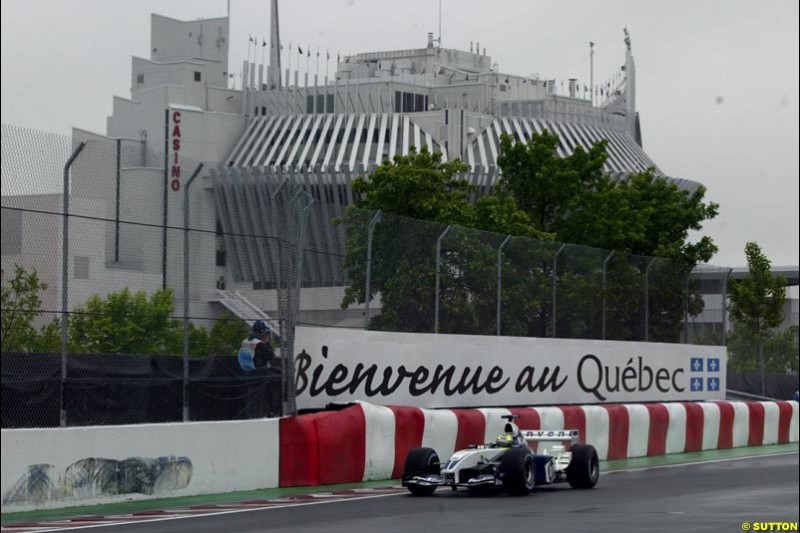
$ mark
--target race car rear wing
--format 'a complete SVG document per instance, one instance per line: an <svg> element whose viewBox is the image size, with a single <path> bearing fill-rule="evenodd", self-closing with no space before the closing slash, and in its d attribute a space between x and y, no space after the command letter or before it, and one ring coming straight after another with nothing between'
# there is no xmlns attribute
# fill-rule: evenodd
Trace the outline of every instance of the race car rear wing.
<svg viewBox="0 0 800 533"><path fill-rule="evenodd" d="M528 441L544 442L551 441L559 441L557 442L569 441L573 444L577 444L579 441L579 431L571 429L564 429L560 430L520 430L524 439Z"/></svg>
<svg viewBox="0 0 800 533"><path fill-rule="evenodd" d="M545 442L563 442L568 441L572 444L579 444L579 431L575 429L546 430L542 429L536 430L523 430L519 430L524 439L528 441ZM507 414L500 417L507 421L504 432L508 433L513 432L518 427L512 422L519 417L519 414Z"/></svg>

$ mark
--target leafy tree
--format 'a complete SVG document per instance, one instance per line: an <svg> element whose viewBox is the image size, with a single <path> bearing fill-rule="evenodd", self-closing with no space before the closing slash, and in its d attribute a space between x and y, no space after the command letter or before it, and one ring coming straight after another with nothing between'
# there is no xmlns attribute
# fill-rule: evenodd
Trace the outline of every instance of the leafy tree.
<svg viewBox="0 0 800 533"><path fill-rule="evenodd" d="M28 350L32 341L36 336L36 330L32 322L41 314L41 307L42 301L40 293L47 289L47 284L41 281L35 268L28 269L19 265L14 266L14 276L2 285L1 293L2 317L2 331L1 336L2 352Z"/></svg>
<svg viewBox="0 0 800 533"><path fill-rule="evenodd" d="M133 294L126 288L119 292L111 293L103 299L96 295L89 299L84 305L75 308L69 319L69 350L74 353L119 353L142 354L168 354L179 355L183 353L183 320L173 318L174 308L173 293L171 289L154 291L149 297L143 290ZM189 356L225 355L233 355L249 332L248 324L226 312L215 321L210 330L203 326L198 327L189 322Z"/></svg>
<svg viewBox="0 0 800 533"><path fill-rule="evenodd" d="M189 332L189 356L204 356L209 355L209 336L208 331L204 326L197 327L194 323L190 321L188 326ZM179 355L183 355L183 325L182 320L178 320L171 331L172 335L165 339L165 347L161 353Z"/></svg>
<svg viewBox="0 0 800 533"><path fill-rule="evenodd" d="M164 353L166 340L175 335L179 325L178 321L172 319L174 308L172 289L157 290L148 297L144 290L133 293L126 287L120 291L109 293L104 300L98 295L91 296L84 304L74 308L69 319L69 350L73 353L117 354L122 353Z"/></svg>
<svg viewBox="0 0 800 533"><path fill-rule="evenodd" d="M772 276L771 271L771 263L756 242L748 242L744 248L748 266L748 274L743 280L732 280L729 290L730 294L729 310L735 331L740 328L743 338L757 339L758 366L762 375L762 395L765 391L764 375L766 368L764 345L772 330L780 326L784 319L787 280L782 276ZM743 352L739 357L746 357Z"/></svg>
<svg viewBox="0 0 800 533"><path fill-rule="evenodd" d="M405 216L417 219L464 226L471 226L475 221L475 214L469 198L475 189L467 180L458 176L469 168L459 161L442 162L441 153L430 154L425 146L419 154L413 146L408 156L395 156L393 161L386 160L368 177L358 177L353 181L354 205L360 209L382 210L387 213Z"/></svg>
<svg viewBox="0 0 800 533"><path fill-rule="evenodd" d="M760 372L760 365L758 357L759 345L763 343L764 366L765 372L788 373L798 373L798 363L797 326L793 326L783 331L770 331L763 336L757 337L745 328L736 328L728 335L727 342L729 356L728 369L740 372Z"/></svg>
<svg viewBox="0 0 800 533"><path fill-rule="evenodd" d="M425 147L419 154L413 148L408 156L398 156L391 162L387 160L368 178L360 177L353 181L355 200L342 221L348 228L345 264L351 280L342 303L342 307L365 302L367 239L370 221L379 209L383 213L372 238L371 297L380 292L383 312L371 320L371 328L401 331L434 331L434 321L436 262L436 242L449 225L453 228L441 242L441 331L486 331L494 327L498 235L462 231L459 226L539 238L550 237L533 227L527 214L518 208L508 190L498 187L494 194L484 196L475 203L471 201L477 189L460 176L469 167L458 161L444 163L440 153L430 154Z"/></svg>
<svg viewBox="0 0 800 533"><path fill-rule="evenodd" d="M149 298L144 291L133 293L127 288L108 294L105 298L95 295L84 304L74 308L68 321L68 350L73 353L183 354L183 321L173 318L174 304L172 290L156 290ZM2 286L2 351L56 352L61 350L61 321L57 317L37 331L32 322L41 314L41 292L47 289L47 284L40 281L35 269L30 270L16 265L14 277ZM249 332L247 323L225 311L209 329L189 323L190 356L233 355Z"/></svg>
<svg viewBox="0 0 800 533"><path fill-rule="evenodd" d="M358 178L354 183L355 201L343 219L348 228L345 264L351 279L341 306L364 302L368 227L378 209L384 214L373 233L370 297L380 293L383 311L371 320L369 327L401 331L433 331L435 310L436 244L441 244L440 265L439 332L495 332L497 301L497 265L499 248L506 234L512 236L500 255L503 287L500 304L504 334L543 336L555 333L561 337L600 338L604 306L607 314L607 338L643 339L645 323L651 340L677 341L687 300L686 281L694 263L710 259L717 247L705 236L696 243L688 242L688 231L700 229L702 222L716 216L717 204L705 202L703 187L689 193L656 176L653 168L618 181L603 170L607 159L605 140L562 159L557 155L558 137L546 131L523 143L504 135L498 162L504 173L491 192L476 199L476 189L460 176L468 167L457 161L442 164L440 155L423 152L385 162L368 178ZM693 290L688 311L699 312L703 300ZM576 244L560 251L555 239ZM666 259L649 267L647 255ZM612 262L598 247L617 252ZM553 302L553 279L558 289L556 306ZM400 215L418 220L399 219L390 215ZM649 313L644 316L645 298Z"/></svg>
<svg viewBox="0 0 800 533"><path fill-rule="evenodd" d="M49 353L60 352L62 348L62 343L61 336L62 332L60 319L56 318L44 326L37 332L34 335L31 342L26 351L37 353Z"/></svg>
<svg viewBox="0 0 800 533"><path fill-rule="evenodd" d="M241 345L243 339L249 334L250 328L244 321L228 312L225 312L215 321L209 333L208 348L206 354L215 355L229 355L237 353Z"/></svg>
<svg viewBox="0 0 800 533"><path fill-rule="evenodd" d="M705 201L706 189L701 186L692 192L680 189L668 180L657 177L653 168L633 174L622 180L615 179L603 170L607 157L607 141L597 142L587 150L579 145L569 157L559 157L557 153L558 135L545 131L534 135L527 143L515 142L508 134L502 137L498 164L503 172L500 183L507 187L521 209L527 213L537 230L554 234L556 240L620 252L682 260L691 265L709 260L717 250L711 239L703 236L697 244L687 242L689 230L701 230L703 221L713 219L718 213L718 204Z"/></svg>
<svg viewBox="0 0 800 533"><path fill-rule="evenodd" d="M607 159L606 141L597 142L587 150L577 147L572 155L562 158L557 155L558 137L545 130L526 143L514 142L508 135L502 138L498 165L504 170L500 183L508 188L522 210L528 213L537 230L551 232L558 241L615 251L616 256L607 266L605 295L607 314L615 316L608 338L645 339L644 324L648 324L647 339L663 341L677 341L688 296L690 314L702 310L702 300L696 290L686 293L686 280L691 269L696 263L709 260L717 250L711 238L703 237L696 243L688 242L688 231L701 229L703 221L715 218L718 204L705 202L705 190L702 186L692 192L679 189L676 185L656 176L654 169L632 174L622 180L614 179L602 169ZM596 302L603 300L602 277L604 258L597 257L596 250L569 248L573 251L569 268L558 269L559 299L558 335L573 337L597 336L602 324L595 323L602 313ZM648 281L648 318L644 317L644 279ZM668 259L648 266L644 256Z"/></svg>
<svg viewBox="0 0 800 533"><path fill-rule="evenodd" d="M189 321L189 356L224 355L233 355L237 353L243 339L249 334L250 329L246 322L225 310L213 323L210 329L204 326L196 326L193 322ZM177 320L173 330L173 335L167 339L163 353L172 354L183 354L183 320Z"/></svg>
<svg viewBox="0 0 800 533"><path fill-rule="evenodd" d="M587 152L579 147L571 157L563 158L557 156L558 136L545 130L540 134L535 133L529 142L515 142L508 134L502 137L498 165L503 171L501 181L512 193L519 207L529 215L537 229L558 235L559 230L581 204L582 198L588 188L595 189L604 178L603 165L606 161L605 142L597 143Z"/></svg>

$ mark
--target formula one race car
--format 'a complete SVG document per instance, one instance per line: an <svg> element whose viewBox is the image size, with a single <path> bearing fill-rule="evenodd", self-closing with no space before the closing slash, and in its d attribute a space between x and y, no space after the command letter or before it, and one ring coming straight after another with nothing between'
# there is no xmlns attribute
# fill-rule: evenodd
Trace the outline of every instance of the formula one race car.
<svg viewBox="0 0 800 533"><path fill-rule="evenodd" d="M518 495L527 494L537 485L568 482L572 488L581 489L593 488L599 480L599 460L594 446L578 444L578 430L520 430L513 421L519 415L507 415L504 431L495 442L481 445L471 445L468 449L456 451L447 462L441 463L435 450L431 448L415 448L408 453L401 483L415 496L430 496L438 486L448 486L453 489L466 488L475 493L487 492L495 488L501 488L512 494ZM527 441L538 441L537 452L532 451ZM570 449L566 445L567 441L571 444Z"/></svg>

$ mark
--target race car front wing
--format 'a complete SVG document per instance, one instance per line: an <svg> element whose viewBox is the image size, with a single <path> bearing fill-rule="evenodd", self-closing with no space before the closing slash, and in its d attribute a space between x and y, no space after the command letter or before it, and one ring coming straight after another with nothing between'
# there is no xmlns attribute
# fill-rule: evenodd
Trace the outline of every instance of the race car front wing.
<svg viewBox="0 0 800 533"><path fill-rule="evenodd" d="M500 482L494 474L481 474L470 477L464 481L457 480L456 476L457 472L445 472L440 475L410 476L402 479L402 486L406 487L410 485L423 486L441 486L460 487L464 488L495 485Z"/></svg>

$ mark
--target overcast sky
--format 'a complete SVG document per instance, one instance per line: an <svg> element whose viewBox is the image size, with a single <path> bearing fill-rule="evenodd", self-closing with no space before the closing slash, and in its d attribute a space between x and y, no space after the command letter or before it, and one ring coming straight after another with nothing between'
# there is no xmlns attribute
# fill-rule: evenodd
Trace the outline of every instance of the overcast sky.
<svg viewBox="0 0 800 533"><path fill-rule="evenodd" d="M704 229L721 247L713 262L720 265L744 265L744 242L755 239L775 264L799 264L798 136L798 0L685 0L653 1L623 0L554 2L534 0L443 0L443 46L468 50L470 41L479 41L504 72L589 81L588 41L595 41L595 82L601 82L624 62L623 26L629 27L637 69L637 106L641 115L644 149L666 174L698 181L708 186L708 198L720 204L720 215ZM2 0L2 122L67 134L73 125L105 134L105 118L111 111L113 94L129 97L131 55L149 57L150 12L187 20L226 15L226 0L148 0L126 1L90 0ZM336 54L424 47L427 32L438 30L438 0L293 0L280 3L282 40L316 48ZM246 54L249 34L268 38L269 0L231 0L231 71L238 71Z"/></svg>

